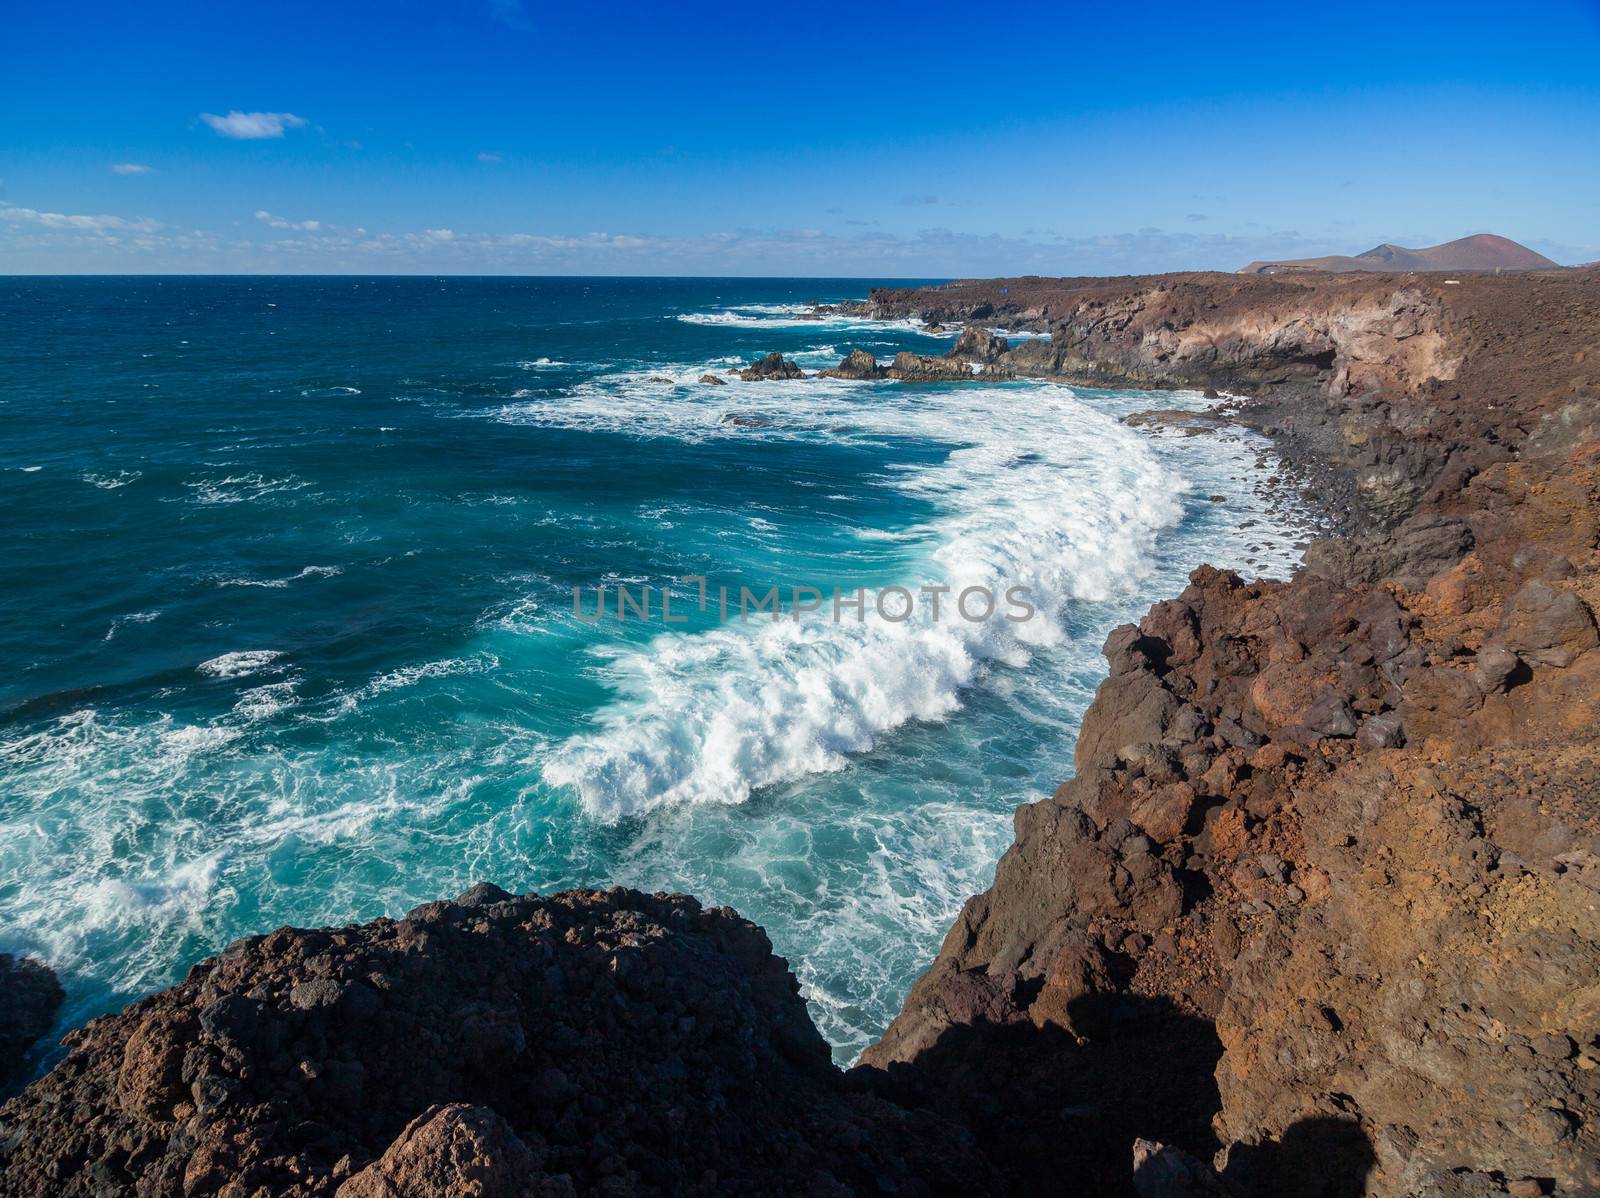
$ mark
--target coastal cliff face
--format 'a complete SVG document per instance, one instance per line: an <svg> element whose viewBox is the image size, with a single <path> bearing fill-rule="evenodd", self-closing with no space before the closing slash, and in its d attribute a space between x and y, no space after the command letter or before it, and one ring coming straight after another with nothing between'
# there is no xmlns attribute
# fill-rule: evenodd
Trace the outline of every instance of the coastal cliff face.
<svg viewBox="0 0 1600 1198"><path fill-rule="evenodd" d="M617 891L514 897L490 887L359 928L278 932L235 944L175 987L72 1034L66 1059L0 1110L0 1195L335 1195L339 1198L662 1193L1425 1195L1431 1198L1600 1193L1600 632L1600 274L1565 272L1490 278L1181 275L1119 280L1006 280L874 293L864 312L969 324L950 356L879 364L852 353L840 375L930 381L1033 375L1086 383L1212 387L1232 393L1219 415L1266 431L1346 534L1314 544L1294 579L1266 583L1199 566L1188 587L1106 641L1110 672L1080 728L1075 776L1049 800L1021 808L992 888L969 902L883 1040L847 1075L834 1069L785 965L754 925L686 898ZM1015 347L987 326L1051 333Z"/></svg>
<svg viewBox="0 0 1600 1198"><path fill-rule="evenodd" d="M1348 490L1352 538L1316 544L1289 583L1252 583L1202 566L1186 591L1108 639L1111 672L1082 723L1075 778L1048 801L1017 811L1016 838L989 891L969 903L888 1033L864 1058L924 1101L976 1116L971 1122L1018 1192L1048 1193L1050 1171L1084 1158L1114 1125L1212 1157L1237 1191L1267 1194L1577 1194L1600 1190L1600 838L1597 633L1600 454L1600 301L1592 276L1482 279L1454 287L1407 278L1238 283L1200 277L1052 285L1030 280L873 297L884 312L1048 324L1052 345L1024 348L1041 372L1083 381L1208 384L1262 394L1237 406L1236 417L1292 438ZM1162 1094L1141 1113L1056 1113L1038 1100L1108 1039L1160 1025L1187 1030L1165 1064L1191 1078L1189 1110L1175 1113ZM1105 1069L1078 1102L1127 1101ZM1023 1127L1057 1152L1023 1156L1004 1150ZM1157 1036L1120 1063L1164 1051Z"/></svg>

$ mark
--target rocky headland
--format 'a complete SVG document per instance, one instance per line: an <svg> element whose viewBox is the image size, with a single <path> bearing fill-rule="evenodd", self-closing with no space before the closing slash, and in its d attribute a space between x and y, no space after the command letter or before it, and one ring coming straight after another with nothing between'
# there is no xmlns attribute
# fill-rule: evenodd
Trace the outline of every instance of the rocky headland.
<svg viewBox="0 0 1600 1198"><path fill-rule="evenodd" d="M514 897L491 887L358 928L277 932L233 945L176 986L70 1034L65 1059L0 1109L0 1195L131 1195L922 1194L1536 1195L1600 1193L1600 635L1600 272L1562 271L1445 280L1411 275L1173 275L1118 279L1014 279L875 291L860 313L967 326L950 354L885 365L853 352L833 374L937 382L1028 375L1096 385L1216 389L1214 419L1262 430L1338 526L1289 581L1258 581L1198 565L1188 587L1106 641L1109 672L1080 728L1075 775L1051 799L1021 808L992 888L969 902L888 1032L848 1074L833 1068L787 968L754 925L686 898L619 891ZM739 377L794 379L781 357ZM1050 334L1011 345L1009 330Z"/></svg>
<svg viewBox="0 0 1600 1198"><path fill-rule="evenodd" d="M1109 675L1082 723L1074 777L1051 800L1017 811L1016 838L988 892L971 900L884 1039L865 1056L923 1102L962 1112L1018 1192L1047 1193L1050 1173L1082 1166L1102 1132L1073 1105L1118 1094L1072 1083L1084 1057L1131 1028L1171 1028L1120 1065L1190 1072L1189 1107L1149 1108L1142 1133L1216 1162L1227 1185L1246 1194L1583 1194L1600 1191L1600 801L1600 661L1593 612L1599 597L1600 273L1566 271L1445 281L1409 275L1181 276L1110 280L1019 279L873 294L874 313L1050 331L998 356L1012 370L1089 384L1210 386L1238 396L1221 410L1272 435L1347 533L1314 543L1293 580L1260 583L1201 566L1186 591L1108 639Z"/></svg>

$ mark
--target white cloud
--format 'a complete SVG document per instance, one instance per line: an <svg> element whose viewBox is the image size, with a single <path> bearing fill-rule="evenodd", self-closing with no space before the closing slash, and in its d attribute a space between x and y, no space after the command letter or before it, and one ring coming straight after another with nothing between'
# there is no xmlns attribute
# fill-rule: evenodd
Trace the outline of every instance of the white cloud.
<svg viewBox="0 0 1600 1198"><path fill-rule="evenodd" d="M1121 274L1182 269L1233 269L1255 258L1300 257L1350 248L1341 239L1283 231L1234 235L1153 229L1073 237L1042 231L1038 236L1004 237L930 228L906 236L865 228L843 237L814 229L742 229L672 237L613 231L570 234L527 231L485 232L438 227L384 232L256 211L256 228L273 231L270 236L166 230L155 221L104 215L71 215L10 206L0 209L0 266L22 273L80 270L98 273L114 269L256 273L461 273L868 276L881 278L1015 274Z"/></svg>
<svg viewBox="0 0 1600 1198"><path fill-rule="evenodd" d="M264 210L257 210L254 215L257 220L272 228L278 229L314 232L321 230L323 226L322 222L312 219L293 221Z"/></svg>
<svg viewBox="0 0 1600 1198"><path fill-rule="evenodd" d="M140 163L127 162L112 164L110 170L114 173L120 175L146 175L154 173L154 168L148 165Z"/></svg>
<svg viewBox="0 0 1600 1198"><path fill-rule="evenodd" d="M484 163L499 163L503 161L502 155L494 152L481 152L476 155L478 161Z"/></svg>
<svg viewBox="0 0 1600 1198"><path fill-rule="evenodd" d="M307 124L306 119L291 113L271 112L244 112L232 110L223 117L213 113L201 113L199 118L220 135L228 138L245 140L282 138L286 128L300 128Z"/></svg>
<svg viewBox="0 0 1600 1198"><path fill-rule="evenodd" d="M158 222L146 218L130 219L109 215L79 215L48 212L22 207L0 207L0 221L37 226L52 230L97 233L124 231L144 233L153 232L161 227Z"/></svg>

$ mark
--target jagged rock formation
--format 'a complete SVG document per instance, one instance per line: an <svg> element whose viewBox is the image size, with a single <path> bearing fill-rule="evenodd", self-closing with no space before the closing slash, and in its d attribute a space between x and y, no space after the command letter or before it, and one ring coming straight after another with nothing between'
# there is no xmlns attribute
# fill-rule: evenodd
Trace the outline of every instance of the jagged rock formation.
<svg viewBox="0 0 1600 1198"><path fill-rule="evenodd" d="M39 961L0 952L0 1087L10 1084L21 1069L28 1050L49 1031L65 996L53 971Z"/></svg>
<svg viewBox="0 0 1600 1198"><path fill-rule="evenodd" d="M887 378L905 382L940 382L1003 381L1015 378L1015 371L997 364L1006 348L1006 342L984 330L969 328L962 335L951 352L943 356L921 355L906 351L898 352L889 367L880 366L872 354L855 348L835 367L820 373L822 377L856 380Z"/></svg>
<svg viewBox="0 0 1600 1198"><path fill-rule="evenodd" d="M970 325L963 329L949 355L985 363L995 363L1000 361L1010 348L1008 341L989 330L976 325Z"/></svg>
<svg viewBox="0 0 1600 1198"><path fill-rule="evenodd" d="M184 983L70 1035L67 1059L0 1110L0 1194L52 1197L149 1194L366 1198L518 1198L580 1194L958 1194L991 1192L987 1170L960 1129L932 1115L899 1108L847 1083L806 1015L796 982L759 929L726 910L704 910L693 899L615 890L516 898L484 885L453 901L428 904L402 919L327 931L280 931L240 942L193 969Z"/></svg>
<svg viewBox="0 0 1600 1198"><path fill-rule="evenodd" d="M773 379L786 380L804 378L804 372L793 362L783 357L781 353L775 351L768 354L748 367L735 372L739 378L745 381L761 381Z"/></svg>
<svg viewBox="0 0 1600 1198"><path fill-rule="evenodd" d="M887 371L879 366L874 355L862 349L852 349L836 367L820 372L822 377L826 377L860 381L886 377Z"/></svg>
<svg viewBox="0 0 1600 1198"><path fill-rule="evenodd" d="M1107 640L1111 672L1082 723L1075 776L1051 800L1018 810L1016 839L988 892L971 900L894 1025L865 1060L925 1102L966 1116L1015 1193L1044 1193L1068 1167L1115 1174L1108 1138L1134 1134L1217 1160L1227 1184L1249 1195L1579 1193L1600 1191L1600 759L1600 661L1593 612L1600 601L1600 297L1589 284L1557 275L1475 280L1447 290L1408 279L1011 281L878 298L922 315L1050 322L1049 372L1079 377L1264 388L1236 410L1347 483L1354 539L1320 542L1291 582L1254 583L1201 567L1185 592ZM1083 1078L1085 1057L1132 1039L1118 1059L1132 1071L1159 1049L1136 1034L1168 1025L1167 1073L1190 1078L1187 1109L1152 1090L1112 1117L1106 1074ZM1078 1076L1077 1109L1058 1079Z"/></svg>

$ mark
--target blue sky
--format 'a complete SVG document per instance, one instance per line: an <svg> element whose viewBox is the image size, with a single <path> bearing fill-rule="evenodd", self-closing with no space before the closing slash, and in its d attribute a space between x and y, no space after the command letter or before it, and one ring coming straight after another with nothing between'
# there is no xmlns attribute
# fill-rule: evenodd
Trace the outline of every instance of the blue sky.
<svg viewBox="0 0 1600 1198"><path fill-rule="evenodd" d="M113 4L12 0L0 39L0 272L235 272L757 274L904 276L1235 268L1254 257L1361 251L1383 240L1421 246L1480 231L1504 233L1567 263L1600 258L1600 0L1302 5L865 4L555 3L544 0Z"/></svg>

